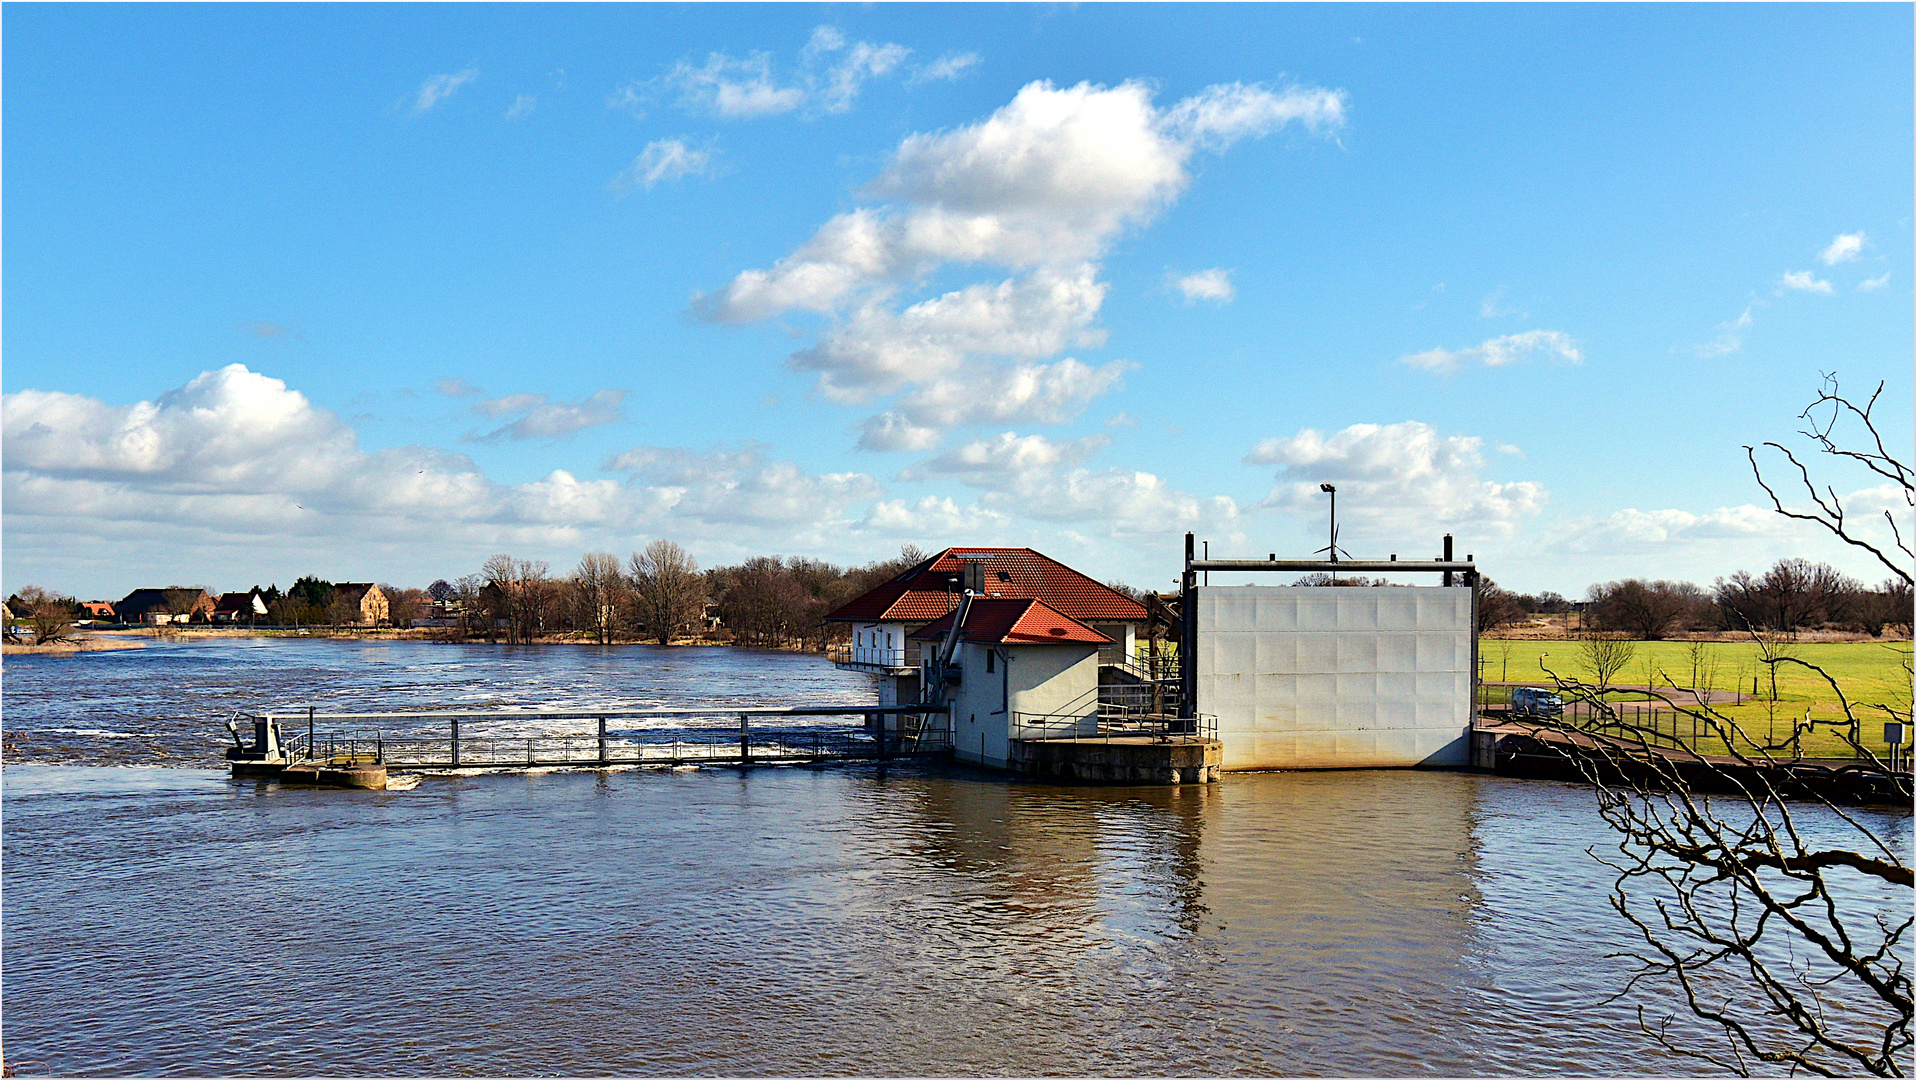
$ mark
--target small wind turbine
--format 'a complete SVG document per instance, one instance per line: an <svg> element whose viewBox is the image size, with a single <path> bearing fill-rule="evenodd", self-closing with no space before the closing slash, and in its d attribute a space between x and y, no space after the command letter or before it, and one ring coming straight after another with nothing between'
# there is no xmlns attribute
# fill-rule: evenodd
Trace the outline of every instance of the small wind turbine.
<svg viewBox="0 0 1916 1080"><path fill-rule="evenodd" d="M1341 552L1348 559L1349 551L1344 551L1337 545L1338 531L1335 516L1335 497L1336 489L1333 483L1320 483L1320 490L1330 495L1330 544L1325 548L1317 549L1314 553L1328 553L1330 561L1333 565L1333 581L1335 572L1334 567Z"/></svg>

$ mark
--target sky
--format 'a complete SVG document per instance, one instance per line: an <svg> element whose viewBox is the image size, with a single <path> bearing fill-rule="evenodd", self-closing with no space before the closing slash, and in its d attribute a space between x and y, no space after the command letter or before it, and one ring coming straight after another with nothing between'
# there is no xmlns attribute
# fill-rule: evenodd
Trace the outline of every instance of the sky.
<svg viewBox="0 0 1916 1080"><path fill-rule="evenodd" d="M1709 581L1801 554L1873 582L1888 576L1870 557L1772 511L1743 448L1770 440L1804 451L1799 415L1831 372L1851 394L1883 389L1875 414L1891 452L1911 456L1916 94L1910 5L1592 6L8 5L1 48L0 586L41 585L92 599L175 582L230 590L307 575L417 586L471 572L498 551L569 570L586 551L629 552L666 536L711 567L766 553L856 563L955 544L1031 546L1099 578L1170 589L1188 529L1218 557L1306 557L1327 543L1327 482L1338 486L1339 544L1355 557L1434 557L1446 532L1500 584L1577 595L1622 576ZM1914 532L1901 490L1825 458L1812 466L1865 530Z"/></svg>

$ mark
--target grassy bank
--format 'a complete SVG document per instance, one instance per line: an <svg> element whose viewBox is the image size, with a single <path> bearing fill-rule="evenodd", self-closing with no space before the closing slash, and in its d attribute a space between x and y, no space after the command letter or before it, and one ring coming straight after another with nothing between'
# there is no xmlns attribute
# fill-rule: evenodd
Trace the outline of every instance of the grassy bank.
<svg viewBox="0 0 1916 1080"><path fill-rule="evenodd" d="M1817 673L1794 664L1778 665L1775 674L1773 699L1770 672L1757 645L1746 641L1705 642L1694 659L1689 642L1634 642L1634 656L1611 681L1618 686L1639 687L1655 685L1680 702L1681 695L1668 689L1672 681L1681 688L1695 687L1722 696L1716 707L1761 741L1773 730L1786 736L1791 724L1808 716L1818 720L1838 720L1844 715L1837 694ZM1839 683L1855 714L1864 719L1863 743L1881 751L1884 713L1872 705L1888 705L1907 716L1911 701L1910 662L1912 644L1906 640L1800 643L1785 649L1788 655L1823 668ZM1594 683L1595 675L1576 640L1484 639L1480 644L1483 680L1551 686L1546 666L1561 676ZM1820 731L1803 742L1806 756L1848 753L1838 736ZM1647 695L1624 693L1616 699L1644 701ZM1683 719L1679 733L1688 738L1689 722Z"/></svg>

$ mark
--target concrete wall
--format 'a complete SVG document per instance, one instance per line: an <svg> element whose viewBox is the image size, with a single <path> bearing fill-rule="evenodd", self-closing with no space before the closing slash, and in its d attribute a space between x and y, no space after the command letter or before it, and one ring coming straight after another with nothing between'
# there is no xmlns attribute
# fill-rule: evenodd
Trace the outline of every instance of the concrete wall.
<svg viewBox="0 0 1916 1080"><path fill-rule="evenodd" d="M1471 589L1458 587L1308 587L1232 586L1197 589L1197 711L1217 716L1225 770L1365 767L1468 764L1473 677Z"/></svg>
<svg viewBox="0 0 1916 1080"><path fill-rule="evenodd" d="M1096 646L1085 644L996 646L1010 660L998 659L987 672L987 654L994 646L966 643L959 647L956 660L963 668L963 681L949 692L954 750L959 759L996 768L1014 768L1010 726L1012 713L1061 714L1083 717L1078 727L1096 732L1098 660Z"/></svg>

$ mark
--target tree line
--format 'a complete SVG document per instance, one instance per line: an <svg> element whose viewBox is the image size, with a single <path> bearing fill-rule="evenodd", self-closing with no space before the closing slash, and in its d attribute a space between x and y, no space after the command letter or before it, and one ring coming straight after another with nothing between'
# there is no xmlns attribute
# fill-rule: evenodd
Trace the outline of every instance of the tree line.
<svg viewBox="0 0 1916 1080"><path fill-rule="evenodd" d="M851 568L807 557L759 556L734 565L701 570L695 558L674 540L658 539L624 559L608 552L588 552L571 572L554 574L547 562L500 554L488 559L476 573L436 581L426 590L385 589L396 626L442 612L457 635L518 643L548 636L586 636L600 643L636 639L666 644L695 637L769 647L823 643L848 631L824 623L827 612L924 560L927 554L908 544L893 558Z"/></svg>
<svg viewBox="0 0 1916 1080"><path fill-rule="evenodd" d="M1909 583L1894 577L1873 588L1827 564L1786 557L1759 575L1740 570L1706 588L1691 582L1631 578L1591 585L1581 610L1588 629L1653 641L1691 632L1725 631L1732 632L1762 631L1790 635L1806 630L1827 629L1856 632L1879 638L1891 626L1911 627L1912 595ZM1553 592L1535 596L1510 592L1484 578L1479 591L1479 629L1492 629L1520 621L1530 614L1566 612L1573 606Z"/></svg>

